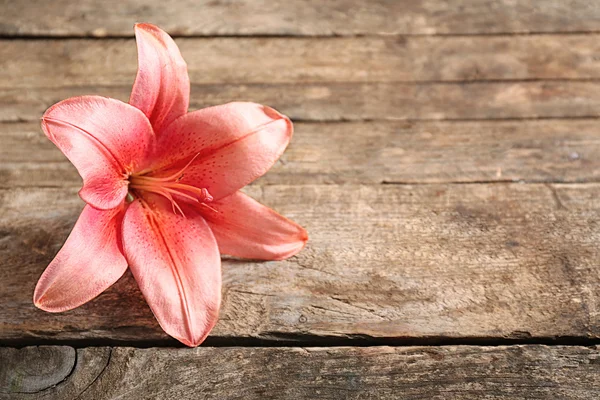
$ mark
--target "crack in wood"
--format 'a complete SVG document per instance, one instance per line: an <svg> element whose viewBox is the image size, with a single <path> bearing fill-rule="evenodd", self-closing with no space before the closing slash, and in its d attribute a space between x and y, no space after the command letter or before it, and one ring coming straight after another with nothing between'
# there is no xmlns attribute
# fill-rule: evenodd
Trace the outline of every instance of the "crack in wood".
<svg viewBox="0 0 600 400"><path fill-rule="evenodd" d="M549 183L545 185L549 190L558 210L568 210L561 200L557 192L555 187L551 184L553 183Z"/></svg>
<svg viewBox="0 0 600 400"><path fill-rule="evenodd" d="M113 351L112 347L108 347L109 351L106 364L104 366L97 376L79 393L75 399L76 400L81 399L85 392L89 390L101 377L105 372L110 364L112 356Z"/></svg>

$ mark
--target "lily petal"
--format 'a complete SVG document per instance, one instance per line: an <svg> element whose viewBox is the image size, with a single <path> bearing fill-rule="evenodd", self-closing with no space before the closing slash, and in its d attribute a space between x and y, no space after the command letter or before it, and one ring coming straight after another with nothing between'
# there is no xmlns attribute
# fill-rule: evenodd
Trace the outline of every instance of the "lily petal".
<svg viewBox="0 0 600 400"><path fill-rule="evenodd" d="M251 198L241 192L237 192L218 201L210 203L210 207L218 212L203 209L202 213L216 238L221 253L243 258L269 260L280 260L293 256L303 248L308 239L308 235L304 228Z"/></svg>
<svg viewBox="0 0 600 400"><path fill-rule="evenodd" d="M138 72L133 87L130 99L130 104L140 109L150 120L154 129L158 133L171 122L187 112L189 104L190 84L186 65L177 46L171 37L159 28L150 24L135 24L135 31L138 53Z"/></svg>
<svg viewBox="0 0 600 400"><path fill-rule="evenodd" d="M293 134L293 126L288 118L269 107L253 103L237 102L207 108L186 114L172 123L161 135L158 140L156 159L160 160L165 176L173 173L193 159L191 164L185 171L180 182L201 188L206 188L215 200L228 196L262 175L272 166L285 150Z"/></svg>
<svg viewBox="0 0 600 400"><path fill-rule="evenodd" d="M34 303L40 309L51 312L60 312L75 308L93 299L109 287L121 277L127 268L127 263L121 249L120 238L121 223L124 213L124 206L105 211L86 205L65 244L43 273L37 284L34 294Z"/></svg>
<svg viewBox="0 0 600 400"><path fill-rule="evenodd" d="M221 295L221 282L220 257L217 244L209 227L202 217L193 210L185 208L185 217L173 212L169 203L160 198L148 196L144 202L139 199L132 202L127 210L123 224L123 240L125 253L134 276L146 300L164 331L186 345L193 347L199 345L206 337L217 321Z"/></svg>
<svg viewBox="0 0 600 400"><path fill-rule="evenodd" d="M84 201L99 209L108 209L118 206L127 194L127 173L142 167L138 164L146 157L154 135L150 123L141 111L132 106L117 100L96 96L82 96L61 101L48 109L42 118L42 128L47 136L65 155L77 169L84 182L80 195Z"/></svg>

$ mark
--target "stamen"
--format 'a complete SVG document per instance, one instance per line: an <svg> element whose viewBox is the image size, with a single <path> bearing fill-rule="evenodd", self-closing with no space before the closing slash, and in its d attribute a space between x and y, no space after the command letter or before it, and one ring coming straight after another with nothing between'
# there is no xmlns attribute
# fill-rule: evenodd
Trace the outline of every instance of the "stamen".
<svg viewBox="0 0 600 400"><path fill-rule="evenodd" d="M200 200L196 198L181 192L179 192L179 191L167 188L164 188L164 190L170 193L183 197L187 199L195 202L200 203Z"/></svg>
<svg viewBox="0 0 600 400"><path fill-rule="evenodd" d="M186 218L186 216L178 204L178 203L171 199L173 208L173 213L175 213L175 208L174 210L175 206L180 213L181 213L182 217Z"/></svg>
<svg viewBox="0 0 600 400"><path fill-rule="evenodd" d="M182 169L175 173L169 176L165 177L158 177L146 176L142 176L138 177L141 178L153 181L161 182L165 182L172 181L176 179L181 175L183 175L183 173L192 163L199 155L201 153L197 153Z"/></svg>
<svg viewBox="0 0 600 400"><path fill-rule="evenodd" d="M171 203L173 211L173 213L176 213L175 208L179 211L184 218L185 218L185 215L182 210L178 204L173 198L170 193L166 192L160 193L160 194L167 198Z"/></svg>
<svg viewBox="0 0 600 400"><path fill-rule="evenodd" d="M205 207L216 213L220 213L217 210L211 207L204 203L201 203L200 205Z"/></svg>
<svg viewBox="0 0 600 400"><path fill-rule="evenodd" d="M164 178L157 178L144 175L133 175L129 177L129 189L136 191L154 193L167 198L171 203L174 214L178 212L185 217L182 209L177 202L174 196L178 196L184 199L197 203L202 206L206 207L215 212L219 212L205 204L214 200L206 188L198 188L191 185L179 183L181 177L184 170L189 167L197 155L188 162L185 167L176 173Z"/></svg>
<svg viewBox="0 0 600 400"><path fill-rule="evenodd" d="M209 193L207 189L205 188L200 189L190 185L178 183L166 183L164 186L177 189L186 190L190 192L198 194L201 202L209 202L213 200L213 197Z"/></svg>

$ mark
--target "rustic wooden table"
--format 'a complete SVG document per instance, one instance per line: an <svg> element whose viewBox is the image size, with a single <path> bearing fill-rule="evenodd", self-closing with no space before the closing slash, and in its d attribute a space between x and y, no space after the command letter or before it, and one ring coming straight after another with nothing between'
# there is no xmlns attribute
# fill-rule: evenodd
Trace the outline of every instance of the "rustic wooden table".
<svg viewBox="0 0 600 400"><path fill-rule="evenodd" d="M181 1L91 0L0 0L0 345L0 399L195 399L199 398L374 399L595 399L600 398L600 273L600 3L594 0L396 0L307 0ZM224 296L219 323L201 348L186 349L161 331L129 274L91 303L64 314L43 313L31 304L36 280L64 242L83 205L76 194L81 183L76 170L42 134L38 121L45 108L62 99L80 94L99 94L127 100L137 66L132 26L136 20L156 23L174 35L190 68L193 109L234 100L249 100L270 105L295 119L296 134L287 152L270 172L245 191L306 227L312 237L305 251L283 262L224 261Z"/></svg>

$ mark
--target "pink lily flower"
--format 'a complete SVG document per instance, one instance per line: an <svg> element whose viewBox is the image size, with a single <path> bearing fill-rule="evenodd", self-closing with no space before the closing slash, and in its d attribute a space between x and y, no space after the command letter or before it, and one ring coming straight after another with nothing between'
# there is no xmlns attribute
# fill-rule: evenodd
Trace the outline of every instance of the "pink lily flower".
<svg viewBox="0 0 600 400"><path fill-rule="evenodd" d="M292 136L293 128L289 119L271 108L253 103L231 103L188 113L190 84L186 65L172 37L153 25L138 23L135 27L139 65L129 104L113 99L96 96L86 96L67 99L50 107L42 118L42 128L47 136L75 166L83 179L80 197L87 203L66 242L39 279L34 294L34 304L44 311L59 312L75 308L93 299L117 281L129 267L154 315L165 332L188 346L197 346L204 340L216 323L221 299L221 253L249 259L280 260L292 256L302 249L308 239L306 230L242 193L238 190L263 175L283 153Z"/></svg>

